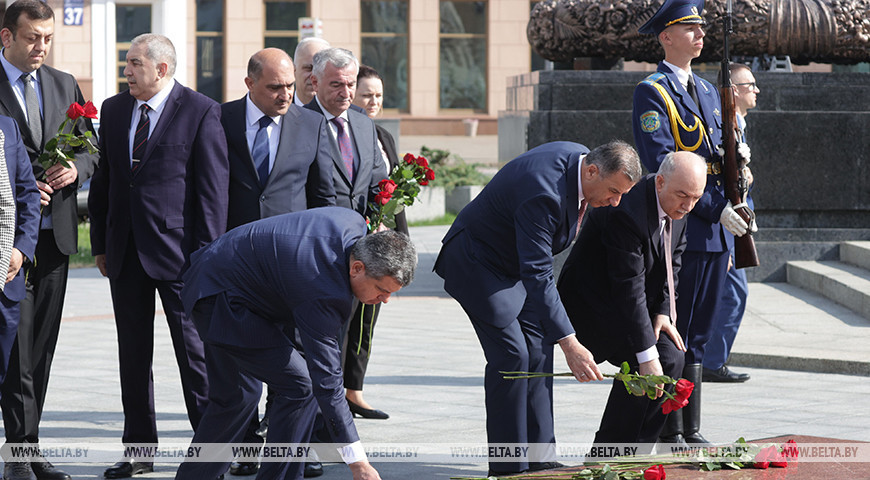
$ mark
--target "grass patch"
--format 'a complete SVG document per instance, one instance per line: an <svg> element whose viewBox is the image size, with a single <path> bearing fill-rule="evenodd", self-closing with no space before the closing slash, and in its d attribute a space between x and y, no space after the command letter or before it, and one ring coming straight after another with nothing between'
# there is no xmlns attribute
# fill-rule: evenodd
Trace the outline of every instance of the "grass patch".
<svg viewBox="0 0 870 480"><path fill-rule="evenodd" d="M415 227L416 226L430 226L447 225L451 225L456 218L457 214L451 212L447 212L444 216L438 218L426 220L419 221L409 222L409 226Z"/></svg>
<svg viewBox="0 0 870 480"><path fill-rule="evenodd" d="M70 268L74 268L95 267L94 259L91 252L90 233L90 223L87 221L83 221L78 224L78 252L75 254L70 256Z"/></svg>

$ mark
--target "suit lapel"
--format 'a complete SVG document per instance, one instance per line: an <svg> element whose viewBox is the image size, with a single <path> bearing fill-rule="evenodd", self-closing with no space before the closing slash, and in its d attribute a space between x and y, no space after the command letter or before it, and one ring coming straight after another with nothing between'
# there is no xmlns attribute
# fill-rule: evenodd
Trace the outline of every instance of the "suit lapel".
<svg viewBox="0 0 870 480"><path fill-rule="evenodd" d="M229 127L227 134L228 136L228 145L234 145L241 160L249 174L257 181L259 177L255 167L247 141L246 134L247 127L246 110L246 96L232 104L231 108L227 110L228 116L227 123Z"/></svg>
<svg viewBox="0 0 870 480"><path fill-rule="evenodd" d="M17 125L27 125L26 117L21 107L13 90L12 84L6 75L5 69L0 68L0 103L7 114L16 120ZM29 129L22 129L22 136L27 147L34 151L41 151L41 146L35 145Z"/></svg>
<svg viewBox="0 0 870 480"><path fill-rule="evenodd" d="M367 142L363 143L363 141L375 137L372 131L373 123L365 115L349 109L347 113L349 123L351 127L351 135L356 154L355 159L356 163L355 167L356 171L353 184L363 181L366 185L370 182L374 165L373 158L369 158L374 156L373 147Z"/></svg>
<svg viewBox="0 0 870 480"><path fill-rule="evenodd" d="M353 185L349 177L335 136L329 121L327 121L326 128L330 130L328 135L330 139L330 143L332 150L332 157L334 164L334 169L351 190ZM325 116L315 97L308 105L315 111Z"/></svg>
<svg viewBox="0 0 870 480"><path fill-rule="evenodd" d="M648 180L645 179L646 185L647 222L647 226L655 254L660 258L664 258L664 251L662 247L661 227L656 197L654 176Z"/></svg>
<svg viewBox="0 0 870 480"><path fill-rule="evenodd" d="M298 109L295 105L291 105L286 114L282 117L281 122L280 129L277 133L279 134L279 140L274 163L272 170L269 176L270 180L274 176L280 176L286 168L288 168L287 162L290 158L290 151L292 150L295 139L295 132L301 131L300 119L301 115Z"/></svg>
<svg viewBox="0 0 870 480"><path fill-rule="evenodd" d="M700 118L704 118L701 112L700 108L688 94L685 88L683 88L676 74L666 65L663 62L659 67L659 72L665 74L670 84L670 88L672 92L678 99L681 104L688 110ZM698 77L695 76L696 87L699 97L699 101L704 88L699 85Z"/></svg>
<svg viewBox="0 0 870 480"><path fill-rule="evenodd" d="M60 125L66 117L66 111L70 105L61 105L60 101L61 97L58 89L59 87L54 78L47 69L40 68L40 83L42 92L43 104L43 144L45 139L49 139L56 133L51 131L47 131L45 127L49 125Z"/></svg>
<svg viewBox="0 0 870 480"><path fill-rule="evenodd" d="M566 207L564 214L564 223L567 229L566 236L567 240L564 247L567 247L571 243L577 230L577 224L579 216L579 192L578 187L580 171L580 155L585 155L581 153L568 160L567 174L565 176L567 184L566 188L567 196L565 203Z"/></svg>
<svg viewBox="0 0 870 480"><path fill-rule="evenodd" d="M148 138L146 149L137 172L141 170L145 163L150 159L151 155L160 139L173 120L180 107L180 98L182 86L177 81L165 101L163 110L157 123ZM130 114L132 116L132 109Z"/></svg>

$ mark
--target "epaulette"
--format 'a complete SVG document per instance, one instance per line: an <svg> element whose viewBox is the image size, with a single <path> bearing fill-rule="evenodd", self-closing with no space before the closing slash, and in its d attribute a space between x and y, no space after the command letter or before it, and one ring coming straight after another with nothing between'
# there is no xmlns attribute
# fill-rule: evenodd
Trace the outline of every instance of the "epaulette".
<svg viewBox="0 0 870 480"><path fill-rule="evenodd" d="M651 74L642 81L641 83L645 83L651 85L660 81L667 78L664 74L657 72Z"/></svg>

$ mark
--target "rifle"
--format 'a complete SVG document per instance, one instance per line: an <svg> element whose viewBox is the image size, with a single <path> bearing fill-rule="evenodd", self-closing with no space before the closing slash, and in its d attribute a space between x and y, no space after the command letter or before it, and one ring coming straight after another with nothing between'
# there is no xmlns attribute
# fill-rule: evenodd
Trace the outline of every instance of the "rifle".
<svg viewBox="0 0 870 480"><path fill-rule="evenodd" d="M719 89L722 103L722 139L724 151L723 166L723 171L725 178L725 196L731 203L735 210L749 226L754 219L755 215L749 208L745 201L748 184L743 172L745 164L737 155L736 116L734 93L732 87L730 70L729 35L732 31L732 5L731 0L727 0L727 9L726 14L723 18L724 36L724 52L721 67L722 84ZM735 255L734 268L754 267L760 264L754 240L748 228L746 234L734 238Z"/></svg>

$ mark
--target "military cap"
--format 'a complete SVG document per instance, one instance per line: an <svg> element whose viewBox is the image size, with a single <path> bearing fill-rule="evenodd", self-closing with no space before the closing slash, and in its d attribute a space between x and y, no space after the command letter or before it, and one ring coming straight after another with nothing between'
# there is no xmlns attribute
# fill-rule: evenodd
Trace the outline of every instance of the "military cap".
<svg viewBox="0 0 870 480"><path fill-rule="evenodd" d="M689 24L706 24L706 21L700 15L704 8L705 0L666 0L656 13L643 25L638 29L639 33L659 35L666 28L674 24L680 23Z"/></svg>

